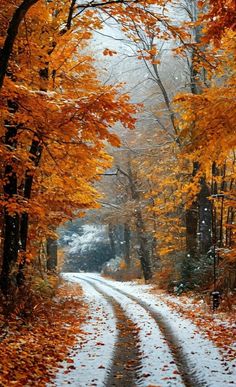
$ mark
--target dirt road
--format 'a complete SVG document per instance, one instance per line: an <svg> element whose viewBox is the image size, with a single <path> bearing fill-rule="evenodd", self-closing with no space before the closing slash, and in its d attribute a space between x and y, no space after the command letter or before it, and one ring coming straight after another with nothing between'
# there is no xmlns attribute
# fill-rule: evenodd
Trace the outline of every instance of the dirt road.
<svg viewBox="0 0 236 387"><path fill-rule="evenodd" d="M146 291L145 287L130 283L126 284L105 279L97 274L81 273L72 273L63 275L67 280L82 284L86 300L90 306L90 313L84 329L86 333L83 338L79 338L78 345L71 354L71 359L75 362L69 370L66 361L56 379L56 386L68 385L81 387L90 386L119 387L146 386L175 386L198 387L203 386L222 387L235 385L236 376L234 365L230 368L226 366L217 349L212 343L199 333L196 326L172 311L163 303Z"/></svg>

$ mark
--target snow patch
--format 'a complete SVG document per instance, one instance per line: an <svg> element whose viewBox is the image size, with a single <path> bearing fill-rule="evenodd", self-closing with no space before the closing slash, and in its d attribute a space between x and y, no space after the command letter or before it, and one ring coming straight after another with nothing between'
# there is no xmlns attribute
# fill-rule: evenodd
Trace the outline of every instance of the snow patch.
<svg viewBox="0 0 236 387"><path fill-rule="evenodd" d="M158 300L158 296L154 296L147 292L147 285L139 285L132 283L123 283L110 280L104 280L109 284L138 298L139 298L148 303L150 309L163 315L178 339L184 353L193 369L199 377L207 382L207 386L212 387L229 387L236 384L236 360L234 361L225 363L217 347L200 333L198 327L188 320L184 318L178 313L169 308L164 302ZM98 275L91 274L94 278L101 279Z"/></svg>
<svg viewBox="0 0 236 387"><path fill-rule="evenodd" d="M64 368L57 377L57 386L61 386L69 381L70 385L80 387L89 386L93 384L102 387L112 361L113 350L117 335L113 310L109 303L90 285L85 280L94 281L95 285L119 302L129 318L140 328L139 336L140 340L142 357L142 369L139 374L145 376L136 384L144 387L153 384L163 387L172 386L184 386L166 341L152 317L147 311L126 296L118 292L119 289L147 304L150 310L163 316L174 334L190 366L204 386L211 387L229 387L236 384L236 361L226 363L215 344L204 337L193 323L168 307L163 300L158 299L158 295L147 293L151 286L139 285L132 283L123 283L105 279L98 274L90 273L68 273L63 276L68 280L81 283L86 296L86 300L91 306L90 310L91 320L83 327L87 332L86 341L82 343L82 349L78 348L71 355L75 361L74 365L76 369L65 375L67 363L64 364ZM97 342L105 345L93 345ZM110 289L109 284L117 289Z"/></svg>
<svg viewBox="0 0 236 387"><path fill-rule="evenodd" d="M95 385L98 387L103 387L107 371L110 368L113 354L113 350L117 336L116 325L116 321L112 308L102 295L95 290L92 286L81 280L79 281L82 286L85 295L84 299L89 305L89 309L87 322L81 327L85 334L82 339L80 337L77 344L71 351L68 358L74 361L73 365L65 361L60 365L62 367L58 373L54 382L56 386L60 387L66 385L73 387L82 387ZM79 282L75 275L71 274L63 274L63 277L71 282Z"/></svg>
<svg viewBox="0 0 236 387"><path fill-rule="evenodd" d="M139 330L140 349L142 357L141 358L141 362L142 368L140 372L140 381L137 385L145 387L145 386L157 384L162 387L173 386L177 386L179 387L184 386L181 379L169 348L165 341L165 340L154 320L142 307L127 297L105 285L94 281L96 287L113 297L121 306L129 318L138 326ZM78 280L79 281L90 277L85 274L75 274Z"/></svg>

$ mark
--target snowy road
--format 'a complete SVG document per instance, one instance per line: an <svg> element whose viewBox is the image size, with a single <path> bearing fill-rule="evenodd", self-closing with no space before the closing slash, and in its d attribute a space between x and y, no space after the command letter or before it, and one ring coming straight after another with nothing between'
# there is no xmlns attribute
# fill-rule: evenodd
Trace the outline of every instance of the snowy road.
<svg viewBox="0 0 236 387"><path fill-rule="evenodd" d="M122 283L105 279L97 274L83 273L72 273L63 275L68 281L80 283L84 290L85 300L89 305L90 309L87 324L82 328L87 333L83 339L78 340L78 347L74 348L70 355L74 362L71 367L65 362L55 381L56 386L68 385L81 387L90 386L106 387L157 386L165 387L170 386L183 386L196 387L200 386L219 387L236 385L236 364L225 364L217 348L198 332L198 328L193 324L168 308L166 304L158 300L158 296L153 296L147 292L147 286L130 283Z"/></svg>

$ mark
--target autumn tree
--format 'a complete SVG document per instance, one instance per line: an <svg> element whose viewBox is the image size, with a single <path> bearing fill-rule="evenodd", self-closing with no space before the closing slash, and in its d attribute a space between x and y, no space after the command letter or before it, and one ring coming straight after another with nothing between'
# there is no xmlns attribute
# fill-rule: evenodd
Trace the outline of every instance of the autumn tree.
<svg viewBox="0 0 236 387"><path fill-rule="evenodd" d="M163 39L172 32L172 39L175 38L175 43L169 44L168 49L172 48L175 55L182 59L187 76L185 81L187 85L186 89L194 95L201 95L203 89L209 85L207 73L211 73L214 59L214 55L206 48L206 36L200 25L202 18L206 20L210 17L202 7L204 12L200 16L200 11L203 4L199 3L199 8L196 2L185 1L176 5L176 10L184 12L177 22L184 20L185 30L169 28L168 33L163 29L160 35L156 33L155 27L142 25L133 23L129 36L129 45L132 45L132 52L144 63L150 77L156 85L162 95L163 103L156 105L155 115L157 119L157 123L172 139L169 144L165 137L160 136L159 141L166 143L165 150L159 159L161 144L157 144L158 153L153 150L149 153L150 147L146 146L146 151L137 155L131 152L133 159L139 159L134 164L138 167L139 187L143 179L144 186L142 187L153 203L148 205L150 212L145 221L146 227L154 209L154 223L160 225L160 220L163 216L162 226L158 228L156 246L159 251L168 252L180 249L184 250L183 241L184 226L183 219L184 212L186 212L186 256L183 263L183 279L189 282L190 274L194 274L195 279L201 276L202 272L194 273L195 268L209 265L207 254L213 242L212 237L212 203L209 199L212 185L207 173L201 169L198 155L185 151L186 142L181 133L182 128L177 119L178 115L171 102L173 91L167 85L165 77L163 83L163 74L160 70L162 61L160 47ZM148 172L151 184L148 189L144 182ZM147 131L145 127L142 138L143 144L147 139ZM171 218L173 223L169 230L164 231ZM153 157L163 166L153 164ZM166 199L162 198L163 192L167 194ZM163 114L163 104L167 108ZM188 138L191 150L192 141ZM186 102L187 107L191 110L191 106ZM178 154L184 156L184 162ZM171 166L168 171L167 161ZM196 121L192 121L193 128ZM169 19L166 25L170 26ZM169 159L173 160L173 164L170 163ZM128 44L124 38L124 44ZM141 200L145 201L145 195ZM160 244L163 237L163 245ZM163 28L162 20L160 24Z"/></svg>
<svg viewBox="0 0 236 387"><path fill-rule="evenodd" d="M218 246L221 259L222 282L229 279L230 287L234 286L235 279L234 254L234 234L232 225L234 217L234 154L235 140L232 129L235 118L235 105L233 99L235 91L235 63L233 59L235 52L235 26L232 22L231 12L233 4L229 2L227 7L222 2L218 2L216 8L216 2L211 2L207 12L202 15L202 22L205 22L204 33L200 40L204 46L204 57L209 60L204 63L200 61L207 70L207 87L203 85L201 95L184 94L176 98L181 114L180 125L185 145L185 151L197 160L199 167L199 174L205 177L209 187L213 205L213 216L212 233L214 246ZM215 43L206 49L205 42ZM225 251L226 245L229 250ZM198 184L195 179L195 186Z"/></svg>
<svg viewBox="0 0 236 387"><path fill-rule="evenodd" d="M98 169L108 165L107 158L102 149L102 143L105 139L117 145L119 140L113 135L109 135L107 128L119 120L128 127L134 125L131 116L135 109L128 104L127 96L119 96L116 89L99 85L95 76L90 57L83 54L87 39L91 37L91 29L98 29L101 25L101 17L96 15L97 11L116 19L127 33L133 30L135 25L150 25L157 33L161 33L157 24L161 23L172 28L167 19L155 5L164 6L163 2L141 1L136 2L119 0L97 3L77 3L73 0L64 2L25 1L7 6L7 13L2 15L4 20L7 20L7 38L3 29L2 82L7 71L1 102L2 110L2 130L8 127L3 146L4 158L8 160L4 165L5 170L3 186L5 191L3 206L6 215L5 220L9 232L5 233L2 278L3 288L7 288L11 267L17 260L19 249L19 275L23 278L22 273L27 259L26 250L28 238L29 214L33 221L34 215L38 221L37 233L41 234L41 229L49 230L49 225L45 220L45 206L42 211L40 199L33 207L34 191L42 199L46 191L40 184L44 179L48 180L51 172L42 168L46 163L45 153L51 158L59 170L62 169L56 153L69 154L73 160L74 152L67 149L61 152L61 144L66 147L79 145L84 161L88 154L93 157L95 169L90 171L89 177L81 177L79 183L88 189L89 196L84 195L85 204L80 204L83 208L96 202L91 198L97 196L88 184L97 176ZM59 216L50 216L50 235ZM75 201L75 195L70 188L70 193ZM73 88L78 81L78 89ZM68 128L65 132L63 124ZM72 211L67 210L70 217ZM44 220L42 226L39 220Z"/></svg>
<svg viewBox="0 0 236 387"><path fill-rule="evenodd" d="M4 195L1 200L5 213L3 259L1 279L2 289L6 292L10 285L10 277L14 278L17 271L14 267L17 261L21 274L26 262L31 256L26 254L26 245L28 238L29 215L31 220L30 239L32 243L31 250L38 238L51 236L53 227L57 226L62 220L75 216L78 209L96 206L97 193L89 184L98 178L100 172L109 165L110 159L103 149L103 141L106 140L115 145L119 144L117 137L107 131L116 121L120 121L127 127L133 127L134 121L131 115L136 110L129 104L127 95L120 95L117 87L104 86L97 80L91 57L86 54L79 54L79 51L84 50L91 33L85 30L86 25L99 25L99 21L95 18L90 21L91 13L86 13L78 22L70 20L75 2L64 4L62 9L62 4L40 3L32 9L19 32L14 47L14 60L10 61L9 75L5 82L1 98L2 120L2 133L6 132L2 150L5 161L5 172L3 178ZM63 27L66 21L68 31Z"/></svg>

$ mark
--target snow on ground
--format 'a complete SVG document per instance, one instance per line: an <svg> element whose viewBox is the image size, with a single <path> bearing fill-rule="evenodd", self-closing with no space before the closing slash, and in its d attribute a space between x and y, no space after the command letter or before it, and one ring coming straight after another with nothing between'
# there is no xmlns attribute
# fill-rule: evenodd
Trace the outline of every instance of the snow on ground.
<svg viewBox="0 0 236 387"><path fill-rule="evenodd" d="M220 351L223 355L226 361L232 361L232 359L236 357L236 335L235 306L231 306L231 314L221 310L213 311L204 299L197 299L186 295L182 295L179 297L163 293L159 295L160 300L164 301L167 305L176 310L182 315L193 320L195 324L201 327L202 333L206 335L210 339L215 342ZM222 300L222 304L228 302L223 300ZM150 292L155 291L153 288ZM209 297L210 295L205 296Z"/></svg>
<svg viewBox="0 0 236 387"><path fill-rule="evenodd" d="M168 303L169 301L173 304L178 306L186 312L194 312L195 315L197 311L199 315L196 317L202 318L207 316L213 323L214 321L214 326L223 327L232 331L232 330L236 329L236 322L233 316L233 310L230 315L222 311L218 311L215 313L211 310L204 299L197 299L193 297L189 297L188 295L182 295L179 297L171 295L165 294L161 294L160 297L163 301ZM232 347L236 346L236 340L232 345Z"/></svg>
<svg viewBox="0 0 236 387"><path fill-rule="evenodd" d="M69 273L63 275L65 279L80 283L84 289L85 300L90 306L89 317L82 329L87 332L85 339L78 341L78 347L73 349L70 356L74 361L73 366L68 370L68 362L64 362L63 366L56 379L56 385L61 386L69 384L74 387L96 386L100 387L104 386L107 372L111 366L112 362L113 351L117 336L116 323L112 307L106 299L85 280L93 282L97 288L113 297L122 307L127 315L139 328L140 349L142 354L142 368L139 374L144 376L136 385L146 387L154 384L162 387L177 386L183 386L170 350L165 339L153 319L147 311L119 291L120 290L145 303L151 311L161 314L171 328L178 340L178 344L181 348L192 370L198 375L198 379L203 381L201 385L209 387L229 387L236 384L236 362L226 363L222 358L216 346L202 335L193 323L168 307L164 301L159 299L157 295L149 294L150 286L144 285L138 285L132 282L124 283L105 279L98 274L86 273ZM115 287L110 289L109 285Z"/></svg>
<svg viewBox="0 0 236 387"><path fill-rule="evenodd" d="M56 386L60 387L65 385L69 385L73 387L79 387L92 386L103 387L107 369L110 368L116 336L116 322L112 307L93 287L83 281L79 281L83 288L85 296L84 300L88 303L89 309L87 322L82 326L82 330L86 333L83 339L79 339L78 344L74 347L69 356L73 363L63 362L61 368L54 381ZM72 275L63 274L63 277L73 282L78 282L77 278Z"/></svg>
<svg viewBox="0 0 236 387"><path fill-rule="evenodd" d="M142 354L142 359L141 363L142 367L140 371L140 377L144 376L145 380L141 381L137 384L140 386L145 386L157 384L160 386L176 386L180 387L183 386L181 378L178 374L178 371L168 346L166 343L164 338L155 322L143 308L127 297L105 285L100 283L95 283L98 288L112 296L121 306L124 310L127 316L138 326L139 330L140 349ZM90 277L85 274L74 274L73 280L75 276L78 280Z"/></svg>
<svg viewBox="0 0 236 387"><path fill-rule="evenodd" d="M194 324L169 308L164 302L158 300L158 296L153 295L147 292L148 286L144 285L139 285L132 283L123 283L110 280L106 280L97 274L89 274L88 272L87 276L101 280L127 293L137 297L139 299L146 302L152 310L162 314L172 329L179 340L180 345L181 345L186 356L194 371L201 376L202 379L207 381L207 386L212 387L224 387L236 385L236 360L229 363L225 364L217 347L202 335Z"/></svg>

